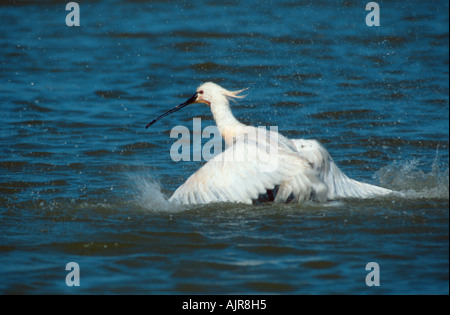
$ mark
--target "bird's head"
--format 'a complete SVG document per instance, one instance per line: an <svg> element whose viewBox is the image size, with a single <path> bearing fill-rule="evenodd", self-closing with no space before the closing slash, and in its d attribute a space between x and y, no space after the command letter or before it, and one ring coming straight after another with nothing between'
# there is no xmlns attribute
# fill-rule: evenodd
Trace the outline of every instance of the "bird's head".
<svg viewBox="0 0 450 315"><path fill-rule="evenodd" d="M245 97L238 94L248 89L244 89L235 91L229 91L216 84L212 82L206 82L199 86L194 94L187 100L183 103L177 106L165 113L155 119L148 124L147 124L146 128L148 128L159 120L191 104L198 103L203 103L209 106L213 103L214 99L218 97L233 98L241 98Z"/></svg>

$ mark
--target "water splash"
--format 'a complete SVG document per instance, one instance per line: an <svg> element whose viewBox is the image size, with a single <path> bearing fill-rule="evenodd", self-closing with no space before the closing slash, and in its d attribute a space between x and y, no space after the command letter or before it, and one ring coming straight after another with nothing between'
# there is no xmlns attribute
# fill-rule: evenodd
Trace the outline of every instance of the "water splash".
<svg viewBox="0 0 450 315"><path fill-rule="evenodd" d="M179 212L185 210L182 206L176 204L168 201L167 196L161 191L161 187L157 181L152 178L146 177L135 177L131 179L133 180L136 192L135 196L135 200L138 205L147 210L154 212Z"/></svg>
<svg viewBox="0 0 450 315"><path fill-rule="evenodd" d="M423 169L427 166L417 159L405 162L395 162L387 166L380 169L375 175L381 186L402 192L404 197L414 199L418 198L439 199L449 199L449 166L441 163L438 151L428 172Z"/></svg>

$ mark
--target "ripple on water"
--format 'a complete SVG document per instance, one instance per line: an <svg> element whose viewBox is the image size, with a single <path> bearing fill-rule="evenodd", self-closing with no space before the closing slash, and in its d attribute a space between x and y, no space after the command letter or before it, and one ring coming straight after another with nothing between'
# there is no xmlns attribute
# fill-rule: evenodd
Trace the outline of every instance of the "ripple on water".
<svg viewBox="0 0 450 315"><path fill-rule="evenodd" d="M36 99L32 101L13 101L14 104L19 105L15 107L15 111L19 111L20 112L24 110L27 110L31 112L44 113L48 113L53 111L53 109L49 107L47 107L43 105L38 105L38 103L43 103L45 104L46 102L51 103L51 101L50 100Z"/></svg>
<svg viewBox="0 0 450 315"><path fill-rule="evenodd" d="M106 99L112 98L113 99L119 99L123 97L124 96L129 95L126 92L118 90L98 90L94 92L95 94L96 95Z"/></svg>
<svg viewBox="0 0 450 315"><path fill-rule="evenodd" d="M131 144L122 145L120 148L123 150L128 150L132 151L137 150L142 150L146 149L155 148L159 147L159 146L153 143L151 143L142 141L140 142L135 142Z"/></svg>
<svg viewBox="0 0 450 315"><path fill-rule="evenodd" d="M331 111L318 113L309 115L310 118L319 119L328 121L333 120L356 120L360 119L377 118L381 116L375 111L367 109L361 109L359 110L351 110Z"/></svg>
<svg viewBox="0 0 450 315"><path fill-rule="evenodd" d="M290 0L266 3L262 1L203 1L200 12L197 3L161 1L93 1L89 3L97 21L77 34L77 43L61 24L62 8L54 1L1 1L0 19L7 30L0 39L2 69L0 76L6 87L0 89L2 136L0 147L0 224L4 242L0 244L0 292L21 294L74 293L64 285L64 263L74 260L81 263L81 291L88 293L282 294L353 293L448 293L448 14L437 14L436 7L448 8L448 1L434 6L425 0L393 2L388 19L402 22L402 28L364 28L364 13L357 1L343 1L339 11L332 2ZM192 117L199 113L203 126L214 123L207 107L191 107L166 119L150 131L143 128L152 119L192 95L194 88L207 79L233 89L252 87L246 98L231 106L235 115L251 125L280 126L280 132L292 138L319 139L352 177L367 179L404 193L404 197L392 196L364 200L348 199L322 204L244 205L228 203L174 207L166 198L204 163L171 162L168 150L174 141L168 135L173 126L182 124L192 130ZM382 291L366 291L364 263L379 260L382 271ZM214 17L187 25L185 17L203 16ZM431 164L438 146L444 163ZM39 7L38 24L29 14ZM345 11L345 18L332 18Z"/></svg>
<svg viewBox="0 0 450 315"><path fill-rule="evenodd" d="M302 267L308 268L316 270L330 269L337 266L338 265L336 262L323 260L316 260L314 261L308 261L301 264Z"/></svg>

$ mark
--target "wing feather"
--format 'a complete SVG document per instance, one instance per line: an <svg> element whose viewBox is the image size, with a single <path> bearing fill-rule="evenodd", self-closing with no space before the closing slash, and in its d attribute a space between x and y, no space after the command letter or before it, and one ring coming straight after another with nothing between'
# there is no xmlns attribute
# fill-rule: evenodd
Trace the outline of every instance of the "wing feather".
<svg viewBox="0 0 450 315"><path fill-rule="evenodd" d="M294 139L296 140L291 140L295 145L299 154L304 158L309 161L317 177L323 181L327 187L327 199L346 198L368 198L380 195L385 195L395 193L391 190L361 182L351 179L342 172L333 160L328 152L317 140Z"/></svg>
<svg viewBox="0 0 450 315"><path fill-rule="evenodd" d="M233 144L209 161L187 179L185 183L176 190L170 199L171 201L194 204L229 201L249 204L260 195L280 184L284 181L291 181L294 186L292 179L303 172L311 172L311 167L304 159L282 148L278 149L276 156L263 144L247 139L243 140L239 139ZM305 190L310 183L300 177L301 183L297 182L296 191ZM288 188L292 191L292 187ZM288 195L284 201L290 196Z"/></svg>

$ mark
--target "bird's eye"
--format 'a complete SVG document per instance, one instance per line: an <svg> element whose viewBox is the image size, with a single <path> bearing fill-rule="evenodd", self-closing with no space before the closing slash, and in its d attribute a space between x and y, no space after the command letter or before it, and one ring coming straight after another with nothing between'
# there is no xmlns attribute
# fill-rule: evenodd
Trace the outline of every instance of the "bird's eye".
<svg viewBox="0 0 450 315"><path fill-rule="evenodd" d="M203 94L204 93L202 89L201 91L198 92L198 94Z"/></svg>

